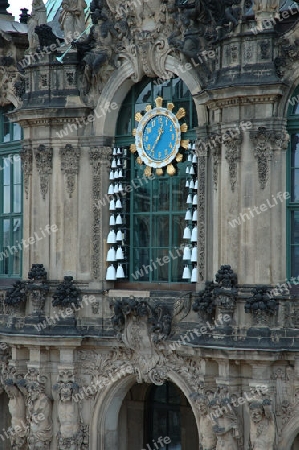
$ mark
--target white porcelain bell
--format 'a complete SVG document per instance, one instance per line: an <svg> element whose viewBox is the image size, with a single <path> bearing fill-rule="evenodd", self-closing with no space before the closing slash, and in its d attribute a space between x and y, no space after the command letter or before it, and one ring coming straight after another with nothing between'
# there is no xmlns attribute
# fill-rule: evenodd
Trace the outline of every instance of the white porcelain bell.
<svg viewBox="0 0 299 450"><path fill-rule="evenodd" d="M188 146L188 150L191 150L191 143L189 142Z"/></svg>
<svg viewBox="0 0 299 450"><path fill-rule="evenodd" d="M189 193L186 201L187 204L191 204L192 202L192 195L190 194Z"/></svg>
<svg viewBox="0 0 299 450"><path fill-rule="evenodd" d="M115 217L116 216L112 215L110 217L109 225L111 226L115 226L116 222L115 221Z"/></svg>
<svg viewBox="0 0 299 450"><path fill-rule="evenodd" d="M191 277L191 272L187 265L186 265L184 269L182 278L185 279L190 279Z"/></svg>
<svg viewBox="0 0 299 450"><path fill-rule="evenodd" d="M187 179L186 182L185 187L189 188L189 181Z"/></svg>
<svg viewBox="0 0 299 450"><path fill-rule="evenodd" d="M106 280L108 281L112 281L116 280L116 272L115 268L112 263L107 269L106 276Z"/></svg>
<svg viewBox="0 0 299 450"><path fill-rule="evenodd" d="M189 227L187 225L184 229L183 239L189 239L187 240L191 239L191 232Z"/></svg>
<svg viewBox="0 0 299 450"><path fill-rule="evenodd" d="M108 191L108 195L112 195L114 192L114 188L113 184L110 184L109 187Z"/></svg>
<svg viewBox="0 0 299 450"><path fill-rule="evenodd" d="M190 154L192 153L188 154L188 162L192 162L192 154Z"/></svg>
<svg viewBox="0 0 299 450"><path fill-rule="evenodd" d="M119 192L118 185L119 184L115 184L114 189L114 193L117 194Z"/></svg>
<svg viewBox="0 0 299 450"><path fill-rule="evenodd" d="M123 268L121 264L119 264L117 269L116 276L118 278L125 278L125 276Z"/></svg>
<svg viewBox="0 0 299 450"><path fill-rule="evenodd" d="M193 197L192 203L193 205L197 205L198 197L196 193Z"/></svg>
<svg viewBox="0 0 299 450"><path fill-rule="evenodd" d="M194 183L193 179L192 179L189 184L189 188L192 189L194 189Z"/></svg>
<svg viewBox="0 0 299 450"><path fill-rule="evenodd" d="M196 150L196 146L194 142L192 145L192 150Z"/></svg>
<svg viewBox="0 0 299 450"><path fill-rule="evenodd" d="M193 262L197 262L197 246L195 246L192 248L191 257L191 261Z"/></svg>
<svg viewBox="0 0 299 450"><path fill-rule="evenodd" d="M115 244L116 242L116 235L114 230L111 230L108 235L107 239L107 243L111 244Z"/></svg>
<svg viewBox="0 0 299 450"><path fill-rule="evenodd" d="M117 151L118 156L120 154L122 154L121 148L118 148Z"/></svg>
<svg viewBox="0 0 299 450"><path fill-rule="evenodd" d="M189 246L188 245L184 247L183 258L183 260L190 260L191 258L191 251Z"/></svg>
<svg viewBox="0 0 299 450"><path fill-rule="evenodd" d="M118 158L117 161L117 166L122 166L122 163L120 158Z"/></svg>
<svg viewBox="0 0 299 450"><path fill-rule="evenodd" d="M196 179L194 189L196 189L197 191L198 187L198 179Z"/></svg>
<svg viewBox="0 0 299 450"><path fill-rule="evenodd" d="M194 226L192 230L191 239L192 242L197 242L197 226Z"/></svg>
<svg viewBox="0 0 299 450"><path fill-rule="evenodd" d="M188 174L189 174L189 167L187 165L185 173Z"/></svg>
<svg viewBox="0 0 299 450"><path fill-rule="evenodd" d="M110 202L110 206L109 209L110 211L114 211L115 209L115 201L113 198Z"/></svg>
<svg viewBox="0 0 299 450"><path fill-rule="evenodd" d="M189 173L190 175L194 175L195 173L195 171L193 165L190 167Z"/></svg>
<svg viewBox="0 0 299 450"><path fill-rule="evenodd" d="M195 153L194 152L192 159L192 163L196 164L197 162L197 157Z"/></svg>
<svg viewBox="0 0 299 450"><path fill-rule="evenodd" d="M114 179L118 179L119 178L118 171L119 170L115 170L114 173Z"/></svg>
<svg viewBox="0 0 299 450"><path fill-rule="evenodd" d="M113 156L116 156L117 154L117 150L115 147L113 150Z"/></svg>
<svg viewBox="0 0 299 450"><path fill-rule="evenodd" d="M122 204L120 199L118 197L118 199L115 206L116 206L117 209L121 209L122 208Z"/></svg>
<svg viewBox="0 0 299 450"><path fill-rule="evenodd" d="M121 230L119 229L116 236L116 241L122 241L123 239L123 234Z"/></svg>
<svg viewBox="0 0 299 450"><path fill-rule="evenodd" d="M118 187L119 192L124 190L123 189L121 182L120 184L119 182Z"/></svg>
<svg viewBox="0 0 299 450"><path fill-rule="evenodd" d="M111 168L116 169L117 168L117 164L115 158L114 158L111 165Z"/></svg>
<svg viewBox="0 0 299 450"><path fill-rule="evenodd" d="M197 221L197 212L196 208L193 212L192 217L192 221Z"/></svg>
<svg viewBox="0 0 299 450"><path fill-rule="evenodd" d="M118 214L116 218L116 220L115 224L118 225L122 225L123 221L122 222L122 218L120 214Z"/></svg>
<svg viewBox="0 0 299 450"><path fill-rule="evenodd" d="M109 262L115 262L116 260L116 253L114 248L112 246L108 251L106 261Z"/></svg>
<svg viewBox="0 0 299 450"><path fill-rule="evenodd" d="M190 209L189 209L186 211L185 218L186 221L190 221L192 218Z"/></svg>
<svg viewBox="0 0 299 450"><path fill-rule="evenodd" d="M109 180L114 180L114 174L113 170L110 171Z"/></svg>
<svg viewBox="0 0 299 450"><path fill-rule="evenodd" d="M124 258L124 254L121 246L119 246L116 252L116 259L119 260L123 260Z"/></svg>
<svg viewBox="0 0 299 450"><path fill-rule="evenodd" d="M122 178L123 176L122 169L120 169L118 173L118 178Z"/></svg>
<svg viewBox="0 0 299 450"><path fill-rule="evenodd" d="M193 283L197 282L197 267L194 267L192 270L191 282L195 282Z"/></svg>

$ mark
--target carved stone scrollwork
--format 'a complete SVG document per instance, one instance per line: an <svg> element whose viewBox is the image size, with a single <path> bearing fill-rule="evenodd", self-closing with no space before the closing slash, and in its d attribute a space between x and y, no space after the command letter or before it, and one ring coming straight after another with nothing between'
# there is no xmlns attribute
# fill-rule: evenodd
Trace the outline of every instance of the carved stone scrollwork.
<svg viewBox="0 0 299 450"><path fill-rule="evenodd" d="M241 158L241 146L243 138L241 133L234 137L230 136L226 131L227 137L223 138L224 143L226 147L225 158L227 160L229 168L229 173L231 188L234 193L235 185L237 181L237 163Z"/></svg>
<svg viewBox="0 0 299 450"><path fill-rule="evenodd" d="M78 402L74 400L74 395L79 392L79 387L75 381L75 377L72 369L65 368L59 370L57 381L52 390L54 399L58 402L57 410L59 425L59 430L57 436L58 448L61 450L81 450L83 441L83 435L81 427L81 421Z"/></svg>
<svg viewBox="0 0 299 450"><path fill-rule="evenodd" d="M104 198L103 183L103 175L107 170L110 162L111 148L109 147L103 147L99 148L94 148L90 150L90 163L92 166L92 190L93 226L92 230L93 242L93 251L92 260L93 274L95 279L98 279L103 270L102 263L102 256L101 252L103 239L102 232L102 210L99 206L99 201Z"/></svg>
<svg viewBox="0 0 299 450"><path fill-rule="evenodd" d="M32 174L32 162L33 160L32 149L30 145L24 145L20 154L21 159L22 163L23 174L24 182L24 188L26 196L27 200L28 199L29 187L29 178Z"/></svg>
<svg viewBox="0 0 299 450"><path fill-rule="evenodd" d="M258 165L258 175L261 189L265 188L269 178L270 170L270 162L272 158L274 150L280 149L285 150L289 139L287 133L283 133L272 131L267 131L266 127L259 127L256 132L250 132L250 137L253 142L254 146L254 156L256 157Z"/></svg>
<svg viewBox="0 0 299 450"><path fill-rule="evenodd" d="M66 188L70 198L71 198L75 188L76 175L78 175L79 169L80 152L79 149L75 149L71 144L66 144L64 148L61 148L60 152L61 160L61 171L65 174L66 180Z"/></svg>
<svg viewBox="0 0 299 450"><path fill-rule="evenodd" d="M53 149L46 146L42 144L37 148L35 150L35 154L36 164L37 170L40 176L40 190L44 201L47 193L48 193L49 183L49 178L52 171Z"/></svg>
<svg viewBox="0 0 299 450"><path fill-rule="evenodd" d="M28 434L28 427L26 419L26 410L25 399L18 387L14 379L10 378L4 379L4 389L7 394L9 398L9 404L8 402L9 411L11 415L11 427L9 430L9 435L12 449L17 450L24 450L27 448L26 446Z"/></svg>

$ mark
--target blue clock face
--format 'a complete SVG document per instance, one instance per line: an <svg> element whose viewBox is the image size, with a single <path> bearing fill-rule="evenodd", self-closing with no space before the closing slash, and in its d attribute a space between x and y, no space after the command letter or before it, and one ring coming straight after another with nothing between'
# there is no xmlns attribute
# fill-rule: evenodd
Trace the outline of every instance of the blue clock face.
<svg viewBox="0 0 299 450"><path fill-rule="evenodd" d="M164 115L157 115L150 119L147 123L144 128L143 135L143 147L144 151L148 156L151 160L155 161L160 162L168 158L176 149L176 144L177 138L175 125L171 119Z"/></svg>
<svg viewBox="0 0 299 450"><path fill-rule="evenodd" d="M148 166L156 168L160 168L170 164L177 154L180 147L180 142L181 136L180 125L175 115L170 111L162 107L158 107L149 111L141 120L136 131L136 148L142 161Z"/></svg>

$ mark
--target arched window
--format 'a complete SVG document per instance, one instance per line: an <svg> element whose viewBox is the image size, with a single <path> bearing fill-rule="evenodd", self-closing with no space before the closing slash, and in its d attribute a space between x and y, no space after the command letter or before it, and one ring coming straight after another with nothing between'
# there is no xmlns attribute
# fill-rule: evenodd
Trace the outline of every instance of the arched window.
<svg viewBox="0 0 299 450"><path fill-rule="evenodd" d="M22 137L22 131L20 126L9 121L6 115L12 107L0 108L0 209L0 278L5 278L10 277L17 278L21 277L22 245L22 182L20 152L20 141Z"/></svg>
<svg viewBox="0 0 299 450"><path fill-rule="evenodd" d="M133 131L136 127L135 116L137 112L145 112L147 106L156 107L155 100L159 97L163 98L163 107L170 103L175 105L174 114L180 108L184 108L186 112L183 122L188 125L188 131L184 133L184 140L195 140L196 136L197 117L194 103L187 87L180 78L174 78L161 83L157 80L145 79L131 89L124 102L120 111L116 131L115 143L116 147L126 148L127 153L126 180L133 188L126 202L126 217L125 230L126 250L125 276L128 280L141 282L174 283L190 281L182 278L185 263L182 258L182 251L178 251L183 241L184 229L186 225L185 218L187 205L186 200L188 193L186 189L186 172L188 164L185 151L184 159L176 164L176 174L170 177L165 170L158 176L153 168L153 179L146 181L144 174L145 165L139 165L136 155L129 152L130 145L134 143ZM190 221L190 229L195 225ZM192 265L190 260L189 265L191 271Z"/></svg>
<svg viewBox="0 0 299 450"><path fill-rule="evenodd" d="M148 397L145 420L146 432L146 443L155 448L154 443L159 437L166 438L163 448L166 450L182 450L181 439L181 401L180 392L173 383L167 382L160 386L153 386L150 390ZM166 443L168 437L170 442Z"/></svg>

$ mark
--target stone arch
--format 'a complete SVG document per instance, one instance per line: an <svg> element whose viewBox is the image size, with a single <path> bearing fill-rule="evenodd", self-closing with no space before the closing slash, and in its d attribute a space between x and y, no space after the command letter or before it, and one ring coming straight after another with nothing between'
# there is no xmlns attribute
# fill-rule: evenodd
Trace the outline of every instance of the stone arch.
<svg viewBox="0 0 299 450"><path fill-rule="evenodd" d="M298 415L296 415L284 426L283 430L282 437L279 443L279 448L286 450L291 450L294 441L296 437L299 433L299 419Z"/></svg>
<svg viewBox="0 0 299 450"><path fill-rule="evenodd" d="M118 70L114 72L106 84L101 94L95 109L96 115L102 118L95 122L95 136L101 136L113 138L119 113L119 110L127 94L135 82L131 79L134 75L134 71L132 66L129 62L125 62ZM177 59L169 55L166 60L165 67L167 71L173 73L182 79L187 86L193 96L201 90L200 80L195 69L187 71L180 71L179 68L181 62ZM197 112L199 125L204 125L207 121L207 111L205 106L199 104L194 97ZM106 105L112 105L112 103L116 103L118 108L109 110L107 117L104 113Z"/></svg>
<svg viewBox="0 0 299 450"><path fill-rule="evenodd" d="M96 399L95 406L91 422L90 433L90 443L92 449L99 450L118 450L118 418L120 409L123 401L127 393L136 382L136 375L130 374L108 386L99 393ZM197 429L199 431L199 414L195 404L190 395L193 391L183 378L171 369L168 373L168 379L176 385L183 393L188 400L195 418Z"/></svg>

